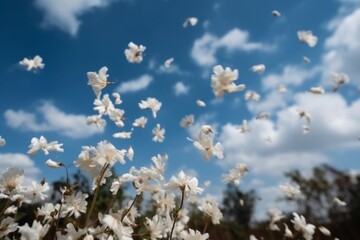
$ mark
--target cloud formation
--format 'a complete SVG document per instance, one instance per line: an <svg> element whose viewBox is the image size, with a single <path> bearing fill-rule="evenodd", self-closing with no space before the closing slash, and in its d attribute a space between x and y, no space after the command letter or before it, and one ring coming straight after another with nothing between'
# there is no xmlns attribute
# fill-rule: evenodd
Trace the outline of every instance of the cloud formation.
<svg viewBox="0 0 360 240"><path fill-rule="evenodd" d="M238 28L234 28L221 37L218 37L214 35L209 33L205 33L201 38L195 40L193 47L191 51L191 56L196 63L201 66L208 66L213 65L217 63L216 54L219 49L224 49L227 51L234 51L234 50L247 52L254 51L272 51L275 47L271 45L263 43L257 42L251 42L249 39L249 32L245 31Z"/></svg>
<svg viewBox="0 0 360 240"><path fill-rule="evenodd" d="M57 108L50 102L45 102L37 108L35 113L22 110L17 110L9 109L4 112L5 122L6 120L6 125L12 128L21 130L25 131L40 132L57 132L62 135L72 138L76 139L81 138L85 138L103 131L93 126L86 125L86 120L87 116L83 115L70 114L63 112Z"/></svg>
<svg viewBox="0 0 360 240"><path fill-rule="evenodd" d="M120 93L122 93L135 92L143 90L147 88L153 80L153 78L151 75L145 74L136 79L131 80L124 82L123 82L115 89Z"/></svg>
<svg viewBox="0 0 360 240"><path fill-rule="evenodd" d="M174 92L176 96L182 95L186 95L189 91L190 88L184 84L185 83L179 81L179 82L176 83L173 87Z"/></svg>
<svg viewBox="0 0 360 240"><path fill-rule="evenodd" d="M81 15L90 11L96 8L103 8L108 6L112 2L114 2L114 0L56 0L35 0L35 6L44 13L44 17L42 22L42 26L47 27L55 27L59 29L68 33L73 36L76 36L80 26L81 22L79 19Z"/></svg>

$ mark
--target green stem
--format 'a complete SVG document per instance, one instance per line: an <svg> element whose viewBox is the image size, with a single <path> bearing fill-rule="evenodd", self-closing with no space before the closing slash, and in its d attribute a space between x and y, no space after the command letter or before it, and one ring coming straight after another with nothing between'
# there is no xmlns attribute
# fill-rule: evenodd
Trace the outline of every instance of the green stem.
<svg viewBox="0 0 360 240"><path fill-rule="evenodd" d="M176 223L178 219L179 213L181 210L183 206L184 200L185 192L183 188L181 188L182 194L180 206L177 210L176 208L174 214L174 219L171 231L169 236L169 240L172 240L172 236L175 226Z"/></svg>
<svg viewBox="0 0 360 240"><path fill-rule="evenodd" d="M204 228L202 232L204 234L206 231L209 225L210 219L207 217L205 221L205 225Z"/></svg>
<svg viewBox="0 0 360 240"><path fill-rule="evenodd" d="M4 207L0 213L0 217L4 214L7 208L11 205L11 201L9 197Z"/></svg>
<svg viewBox="0 0 360 240"><path fill-rule="evenodd" d="M98 177L97 182L97 187L94 194L90 207L87 212L86 214L86 218L84 223L85 225L88 221L92 213L98 196L100 188L100 184L103 177L105 173L107 168L108 168L110 164L108 163L106 163L103 167Z"/></svg>

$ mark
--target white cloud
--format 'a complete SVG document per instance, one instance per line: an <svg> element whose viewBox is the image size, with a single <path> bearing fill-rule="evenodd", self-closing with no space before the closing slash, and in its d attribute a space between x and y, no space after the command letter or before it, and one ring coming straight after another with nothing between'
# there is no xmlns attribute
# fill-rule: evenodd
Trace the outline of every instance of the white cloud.
<svg viewBox="0 0 360 240"><path fill-rule="evenodd" d="M49 26L58 28L68 33L73 36L77 35L81 21L79 20L80 16L87 12L89 12L95 8L103 8L107 6L115 0L60 0L35 0L35 6L44 12L44 17L42 25L49 28Z"/></svg>
<svg viewBox="0 0 360 240"><path fill-rule="evenodd" d="M116 89L119 93L123 93L134 92L140 91L146 89L153 80L153 78L151 75L145 74L139 77L139 78L131 80L124 82L121 83Z"/></svg>
<svg viewBox="0 0 360 240"><path fill-rule="evenodd" d="M358 77L360 74L360 69L356 63L360 62L360 8L358 7L351 12L344 16L341 12L339 16L329 23L329 29L333 32L325 42L325 47L326 51L323 56L322 63L324 67L323 72L323 83L327 84L331 84L330 75L333 72L343 72L348 74L352 83L360 84L360 81Z"/></svg>
<svg viewBox="0 0 360 240"><path fill-rule="evenodd" d="M195 40L193 47L191 51L191 56L199 66L208 66L216 64L217 60L216 58L216 54L219 49L224 49L229 52L235 50L248 52L257 50L260 51L272 51L275 47L271 45L258 42L251 42L249 39L249 32L236 28L234 28L220 38L214 35L209 33L205 33L201 38Z"/></svg>
<svg viewBox="0 0 360 240"><path fill-rule="evenodd" d="M174 92L176 96L182 95L186 95L189 91L189 86L187 86L182 82L177 82L173 87Z"/></svg>
<svg viewBox="0 0 360 240"><path fill-rule="evenodd" d="M102 132L102 130L95 128L97 127L86 125L86 116L82 115L68 114L63 112L54 106L49 102L45 102L40 106L38 107L36 113L27 112L23 110L16 111L11 109L5 110L4 115L7 125L9 127L26 131L39 132L57 132L62 135L72 138L83 138ZM38 120L39 117L42 120Z"/></svg>
<svg viewBox="0 0 360 240"><path fill-rule="evenodd" d="M0 175L7 168L15 167L24 170L25 180L26 182L30 182L31 179L37 179L38 176L40 172L40 169L36 167L34 161L31 160L27 155L20 153L1 153L0 156L0 170L1 168Z"/></svg>

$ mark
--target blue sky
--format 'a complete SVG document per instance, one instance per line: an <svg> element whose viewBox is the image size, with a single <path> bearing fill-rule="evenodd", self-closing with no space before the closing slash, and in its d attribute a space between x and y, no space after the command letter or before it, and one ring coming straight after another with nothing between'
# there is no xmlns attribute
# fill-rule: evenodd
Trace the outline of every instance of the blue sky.
<svg viewBox="0 0 360 240"><path fill-rule="evenodd" d="M307 174L312 167L322 163L327 163L345 170L358 171L360 167L359 159L360 112L359 69L360 51L360 6L357 1L343 0L265 1L167 0L127 0L49 1L41 0L27 1L14 0L3 2L0 10L1 48L0 71L0 134L8 143L0 149L0 169L12 166L24 167L29 177L40 179L44 176L51 181L63 176L60 171L46 168L44 162L49 158L66 163L72 173L76 170L73 164L81 150L81 146L94 145L105 138L120 149L132 146L135 151L134 161L117 168L119 174L134 166L149 165L152 155L168 153L169 157L167 173L168 178L181 170L197 176L202 184L209 179L212 183L208 193L216 194L224 188L220 177L238 162L249 164L250 172L244 178L240 188L245 190L255 188L263 200L259 205L261 210L281 204L272 202L279 194L278 185L284 183L283 172L296 168ZM97 113L93 110L94 93L87 83L87 71L97 71L104 66L108 67L109 80L117 83L104 89L103 94L119 90L121 84L129 82L138 87L136 91L121 93L123 102L119 107L125 110L126 121L124 129L120 129L107 118L107 126L103 132L85 123L86 117ZM193 137L201 124L211 124L216 130L216 140L224 144L225 160L211 159L208 163L202 160L201 155L185 137ZM247 90L226 95L220 99L216 99L210 86L213 67L217 64L239 70L239 78L236 82L245 84ZM50 141L56 140L64 144L64 153L51 153L46 157L42 152L30 157L26 154L31 138L43 135ZM128 63L123 52L130 41L145 46L144 59L140 64ZM149 120L146 129L135 129L131 139L114 139L111 134L120 131L130 131L132 120L145 115ZM149 111L139 109L138 103L148 97L156 97L163 105L155 120ZM46 67L36 71L26 71L18 62L25 57L30 58L40 54ZM351 82L333 94L331 73L347 73ZM317 45L312 48L298 40L298 30L311 30L318 39ZM308 110L313 116L310 132L303 135L301 127L305 122L297 114L298 109ZM165 141L161 143L152 142L151 130L158 122L166 129ZM196 124L188 130L179 127L180 119L189 114L194 114ZM245 102L244 95L248 89L260 93L260 102ZM326 94L316 96L305 91L312 86L325 87ZM247 134L239 133L238 127L245 118L253 130ZM266 64L266 71L260 75L249 70L255 64ZM183 28L182 23L189 17L198 17L197 25ZM269 120L259 121L254 118L261 111L271 112ZM176 59L170 69L161 66L165 60L172 57ZM288 92L280 95L276 90L278 84L286 85ZM176 94L175 89L179 82L186 86L182 94ZM208 103L205 108L200 108L195 103L198 98ZM140 87L136 84L138 79L147 79L148 85ZM281 12L280 18L270 14L275 9ZM303 64L303 55L311 59L310 64ZM266 137L272 137L272 144L265 141Z"/></svg>

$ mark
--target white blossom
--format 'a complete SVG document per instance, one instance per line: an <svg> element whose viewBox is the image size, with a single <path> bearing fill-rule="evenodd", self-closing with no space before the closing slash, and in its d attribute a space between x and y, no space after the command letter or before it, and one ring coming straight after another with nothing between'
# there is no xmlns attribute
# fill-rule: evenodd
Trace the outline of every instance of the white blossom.
<svg viewBox="0 0 360 240"><path fill-rule="evenodd" d="M316 36L315 37L311 31L298 31L297 33L298 37L301 42L306 43L311 47L313 47L317 44L318 38Z"/></svg>
<svg viewBox="0 0 360 240"><path fill-rule="evenodd" d="M200 206L198 206L198 209L201 211L207 216L211 218L213 224L220 224L220 220L221 220L223 216L218 206L218 205L214 199L210 197L206 197L202 199L200 203Z"/></svg>
<svg viewBox="0 0 360 240"><path fill-rule="evenodd" d="M53 161L52 159L48 159L45 163L48 167L55 168L59 168L64 165L60 162Z"/></svg>
<svg viewBox="0 0 360 240"><path fill-rule="evenodd" d="M199 99L196 101L196 104L200 107L205 107L206 105L207 104L203 101Z"/></svg>
<svg viewBox="0 0 360 240"><path fill-rule="evenodd" d="M43 225L39 222L35 220L34 220L31 227L27 224L29 223L25 223L25 225L17 227L19 228L19 233L21 233L21 240L35 240L41 239L46 235L48 231L50 226L47 224Z"/></svg>
<svg viewBox="0 0 360 240"><path fill-rule="evenodd" d="M195 26L197 24L198 20L196 17L190 17L188 18L184 21L183 26L185 29L188 25Z"/></svg>
<svg viewBox="0 0 360 240"><path fill-rule="evenodd" d="M228 67L224 68L220 65L218 65L213 68L213 73L211 77L211 85L213 92L217 98L223 97L224 93L232 93L237 91L241 91L245 89L245 85L243 84L237 85L233 82L238 79L238 69L232 70Z"/></svg>
<svg viewBox="0 0 360 240"><path fill-rule="evenodd" d="M279 185L279 187L282 192L285 196L289 198L293 198L298 196L301 195L301 191L299 186L295 186L288 184L282 184L284 185Z"/></svg>
<svg viewBox="0 0 360 240"><path fill-rule="evenodd" d="M296 213L294 211L293 216L294 214L294 219L290 221L293 223L294 227L295 230L300 232L302 233L305 240L312 240L313 235L315 232L315 226L311 224L307 224L305 219L304 216L300 215L300 216Z"/></svg>
<svg viewBox="0 0 360 240"><path fill-rule="evenodd" d="M195 121L194 119L194 115L192 114L188 115L187 115L181 120L180 125L181 127L186 128L187 128L193 125Z"/></svg>
<svg viewBox="0 0 360 240"><path fill-rule="evenodd" d="M142 117L135 119L132 125L135 127L144 128L145 128L145 126L148 120L146 117L142 116Z"/></svg>
<svg viewBox="0 0 360 240"><path fill-rule="evenodd" d="M43 59L38 55L37 55L32 59L24 58L23 60L19 62L19 64L25 66L27 69L27 71L31 71L32 69L36 70L37 69L43 69L45 65L46 64L42 63Z"/></svg>
<svg viewBox="0 0 360 240"><path fill-rule="evenodd" d="M157 113L160 109L162 105L162 103L155 98L149 97L148 96L147 100L140 100L142 101L138 104L141 110L142 109L150 109L152 112L153 117L155 118L157 117Z"/></svg>
<svg viewBox="0 0 360 240"><path fill-rule="evenodd" d="M251 67L251 71L255 72L256 73L262 73L264 72L266 68L264 64L257 64L259 65L254 65Z"/></svg>
<svg viewBox="0 0 360 240"><path fill-rule="evenodd" d="M117 92L113 92L112 95L115 99L115 102L113 102L117 105L121 104L122 102L120 94Z"/></svg>
<svg viewBox="0 0 360 240"><path fill-rule="evenodd" d="M157 142L163 142L165 138L165 129L160 127L160 124L155 124L157 125L153 128L152 132L154 136L152 139L152 141Z"/></svg>
<svg viewBox="0 0 360 240"><path fill-rule="evenodd" d="M318 227L319 230L323 235L327 236L331 236L331 232L325 227L324 226L320 226L321 227Z"/></svg>
<svg viewBox="0 0 360 240"><path fill-rule="evenodd" d="M277 10L273 10L271 14L275 17L280 17L281 15L281 13Z"/></svg>
<svg viewBox="0 0 360 240"><path fill-rule="evenodd" d="M81 216L81 213L86 213L87 205L88 204L86 200L87 197L88 199L88 194L84 194L80 191L76 193L76 196L75 193L74 193L69 196L65 196L64 201L63 211L65 215L68 214L70 216L74 215L75 218L77 218Z"/></svg>
<svg viewBox="0 0 360 240"><path fill-rule="evenodd" d="M333 200L336 205L341 206L346 206L347 205L345 201L340 200L338 197L334 197L334 199Z"/></svg>
<svg viewBox="0 0 360 240"><path fill-rule="evenodd" d="M96 98L100 98L101 93L102 89L111 84L113 84L113 82L109 82L106 78L110 75L107 74L108 68L104 66L105 67L100 68L99 72L98 73L94 72L87 72L88 82L87 84L91 86L96 96Z"/></svg>
<svg viewBox="0 0 360 240"><path fill-rule="evenodd" d="M238 163L235 167L235 168L229 170L229 173L223 176L223 181L224 183L228 183L233 182L234 184L239 186L242 178L245 174L249 171L247 165L243 163Z"/></svg>
<svg viewBox="0 0 360 240"><path fill-rule="evenodd" d="M124 226L121 220L121 215L119 214L106 214L101 221L104 225L108 227L114 232L118 239L125 240L132 240L133 238L132 239L133 228L131 227Z"/></svg>
<svg viewBox="0 0 360 240"><path fill-rule="evenodd" d="M170 68L172 63L173 63L174 59L175 58L170 58L166 60L165 59L164 66L166 68Z"/></svg>
<svg viewBox="0 0 360 240"><path fill-rule="evenodd" d="M105 94L101 100L99 99L95 99L94 102L94 106L96 107L92 108L96 111L98 111L99 115L109 115L110 113L111 112L115 110L114 104L112 103L111 99L110 99L108 94Z"/></svg>
<svg viewBox="0 0 360 240"><path fill-rule="evenodd" d="M199 187L198 186L198 180L196 177L188 176L182 171L180 171L177 176L173 176L171 177L169 182L164 185L165 190L166 189L171 189L176 190L174 189L179 189L185 192L185 194L193 194L202 193L203 189Z"/></svg>
<svg viewBox="0 0 360 240"><path fill-rule="evenodd" d="M251 101L256 101L256 102L260 100L260 96L257 92L253 91L247 91L244 96L244 98L246 101L253 100Z"/></svg>
<svg viewBox="0 0 360 240"><path fill-rule="evenodd" d="M270 219L269 228L270 230L275 231L280 231L280 229L275 223L279 221L285 217L279 209L275 208L270 208L268 211L268 215Z"/></svg>
<svg viewBox="0 0 360 240"><path fill-rule="evenodd" d="M61 148L63 144L59 144L58 141L53 141L49 143L48 143L46 138L42 136L39 139L35 137L32 138L29 147L30 148L27 153L31 155L34 155L37 151L42 150L46 156L47 155L48 155L50 150L51 151L61 152L65 151Z"/></svg>
<svg viewBox="0 0 360 240"><path fill-rule="evenodd" d="M125 49L124 54L125 52L126 59L131 63L139 63L143 61L143 52L145 51L146 47L142 45L137 45L132 42L131 41L128 45L128 49Z"/></svg>
<svg viewBox="0 0 360 240"><path fill-rule="evenodd" d="M106 125L106 121L102 118L102 115L91 115L93 116L88 116L86 122L87 125L91 125L94 124L97 128L102 129L104 129Z"/></svg>
<svg viewBox="0 0 360 240"><path fill-rule="evenodd" d="M132 132L133 131L128 132L124 131L120 132L118 132L113 134L113 137L116 138L127 139L131 138Z"/></svg>

